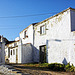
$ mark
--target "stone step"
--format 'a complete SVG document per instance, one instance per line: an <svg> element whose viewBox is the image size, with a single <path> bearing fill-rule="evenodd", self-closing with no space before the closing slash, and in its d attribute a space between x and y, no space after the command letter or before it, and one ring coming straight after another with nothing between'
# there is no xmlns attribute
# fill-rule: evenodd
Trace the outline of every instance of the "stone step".
<svg viewBox="0 0 75 75"><path fill-rule="evenodd" d="M21 72L20 71L15 69L11 66L7 65L0 65L0 73L3 73L5 75L31 75L27 73L25 73L25 74Z"/></svg>

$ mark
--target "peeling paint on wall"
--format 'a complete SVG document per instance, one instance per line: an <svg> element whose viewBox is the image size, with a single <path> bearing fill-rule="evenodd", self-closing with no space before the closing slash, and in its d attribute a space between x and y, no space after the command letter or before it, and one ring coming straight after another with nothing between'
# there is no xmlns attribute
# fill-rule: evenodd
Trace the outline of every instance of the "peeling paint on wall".
<svg viewBox="0 0 75 75"><path fill-rule="evenodd" d="M56 17L51 23L51 27L53 27L54 23L56 24L62 20L62 16L64 14L61 14L61 15Z"/></svg>
<svg viewBox="0 0 75 75"><path fill-rule="evenodd" d="M51 27L53 27L53 24L51 22Z"/></svg>
<svg viewBox="0 0 75 75"><path fill-rule="evenodd" d="M49 22L49 20L47 23L48 26Z"/></svg>
<svg viewBox="0 0 75 75"><path fill-rule="evenodd" d="M59 23L62 19L62 16L59 16L58 21Z"/></svg>
<svg viewBox="0 0 75 75"><path fill-rule="evenodd" d="M37 27L35 27L35 30L37 30Z"/></svg>

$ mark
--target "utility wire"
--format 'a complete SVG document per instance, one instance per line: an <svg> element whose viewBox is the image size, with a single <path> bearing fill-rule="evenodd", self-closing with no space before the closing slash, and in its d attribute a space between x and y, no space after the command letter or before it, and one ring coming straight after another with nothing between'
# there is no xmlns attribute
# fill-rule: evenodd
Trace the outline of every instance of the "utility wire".
<svg viewBox="0 0 75 75"><path fill-rule="evenodd" d="M25 17L37 16L44 15L55 14L59 12L51 12L53 13L49 13L37 14L30 15L18 16L13 16L1 17L0 18L14 18ZM2 29L19 29L17 28L6 28L0 27L0 31Z"/></svg>
<svg viewBox="0 0 75 75"><path fill-rule="evenodd" d="M13 16L1 17L0 18L14 18L25 17L37 16L44 15L55 14L59 12L51 12L53 13L49 13L37 14L30 15L18 16ZM17 28L6 28L0 27L0 31L2 29L19 29Z"/></svg>
<svg viewBox="0 0 75 75"><path fill-rule="evenodd" d="M37 16L44 15L55 14L60 12L51 12L53 13L49 13L37 14L29 15L17 16L13 16L1 17L0 18L14 18L25 17Z"/></svg>
<svg viewBox="0 0 75 75"><path fill-rule="evenodd" d="M14 28L1 28L0 26L0 29L18 29L16 28L18 27ZM21 27L18 28L19 30L20 28Z"/></svg>
<svg viewBox="0 0 75 75"><path fill-rule="evenodd" d="M10 27L6 28L1 28L0 26L0 30L7 30L14 29L19 30L23 29L19 27L20 28L15 27L17 28L8 28Z"/></svg>

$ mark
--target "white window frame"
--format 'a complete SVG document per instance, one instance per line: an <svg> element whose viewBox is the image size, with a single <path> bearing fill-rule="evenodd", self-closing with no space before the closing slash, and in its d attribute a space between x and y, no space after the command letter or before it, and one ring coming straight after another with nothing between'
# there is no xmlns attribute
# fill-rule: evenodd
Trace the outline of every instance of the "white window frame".
<svg viewBox="0 0 75 75"><path fill-rule="evenodd" d="M25 32L24 30L24 38L26 38L27 33L27 29Z"/></svg>
<svg viewBox="0 0 75 75"><path fill-rule="evenodd" d="M13 49L13 55L15 55L15 49Z"/></svg>
<svg viewBox="0 0 75 75"><path fill-rule="evenodd" d="M44 25L40 27L40 33L41 35L46 34L46 25Z"/></svg>

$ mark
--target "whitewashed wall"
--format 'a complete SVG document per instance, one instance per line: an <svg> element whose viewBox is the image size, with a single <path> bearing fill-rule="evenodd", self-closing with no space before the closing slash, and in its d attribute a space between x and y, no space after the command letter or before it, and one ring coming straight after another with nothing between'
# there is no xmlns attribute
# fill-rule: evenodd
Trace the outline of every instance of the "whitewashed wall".
<svg viewBox="0 0 75 75"><path fill-rule="evenodd" d="M22 44L31 43L33 44L33 25L30 25L29 27L21 32L20 33L20 37L22 40ZM25 30L27 30L27 34L28 38L24 38L24 34Z"/></svg>
<svg viewBox="0 0 75 75"><path fill-rule="evenodd" d="M57 62L58 63L62 63L67 64L69 61L72 65L72 62L75 66L75 11L73 10L68 9L68 10L63 12L59 14L54 17L52 17L48 20L43 22L36 26L35 24L34 29L35 30L34 37L33 34L33 25L31 25L27 28L25 29L21 32L20 33L20 40L18 44L18 63L29 63L34 61L35 62L39 62L39 46L44 45L48 46L47 47L46 52L47 50L47 62L49 63L53 63ZM44 35L40 35L40 28L42 25L46 25L46 34ZM24 34L25 30L27 30L27 34L28 38L24 38ZM11 62L16 62L15 60L15 56L12 56ZM14 45L15 44L12 44L12 48ZM31 44L27 44L27 43L31 43ZM8 45L11 46L11 44ZM30 45L32 44L32 46Z"/></svg>
<svg viewBox="0 0 75 75"><path fill-rule="evenodd" d="M20 47L19 50L19 52L20 50L19 55L22 55L18 58L20 58L20 62L18 63L29 63L33 62L33 51L32 53L33 50L31 44L33 45L34 41L33 42L34 38L33 40L34 37L33 34L34 36L33 31L33 25L31 25L25 29L21 32L20 33L20 38L22 42L22 46L18 46ZM26 30L27 32L26 31L27 34L25 35L29 36L25 38L24 33Z"/></svg>
<svg viewBox="0 0 75 75"><path fill-rule="evenodd" d="M17 62L17 63L30 63L34 61L33 60L32 57L33 59L32 55L33 57L32 53L33 55L32 48L31 44L22 44L22 40L18 41L20 42L16 42L18 46L19 47L15 47L15 42L9 44L7 48L6 47L6 51L9 51L8 50L9 46L10 48L10 57L7 59L9 59L9 63L16 63ZM16 48L18 51L18 62L17 61L16 59ZM15 54L14 55L13 50L15 50ZM7 52L6 55L8 58L8 54L7 56L8 52ZM12 50L12 54L11 56L11 52Z"/></svg>
<svg viewBox="0 0 75 75"><path fill-rule="evenodd" d="M22 63L22 41L20 39L18 46L18 63Z"/></svg>
<svg viewBox="0 0 75 75"><path fill-rule="evenodd" d="M7 60L8 56L8 47L5 47L5 57Z"/></svg>
<svg viewBox="0 0 75 75"><path fill-rule="evenodd" d="M34 43L35 41L34 45L36 49L37 52L35 52L34 60L37 61L39 61L39 46L44 45L48 45L47 48L48 52L47 57L48 61L47 59L48 63L54 63L55 62L60 63L64 63L65 64L69 62L73 63L75 66L75 58L72 59L72 57L75 57L74 55L75 53L74 51L71 53L72 52L70 51L75 49L72 49L74 45L73 44L73 39L72 41L73 38L71 30L71 26L72 25L70 24L74 25L73 22L74 24L75 22L74 20L72 23L71 22L71 17L70 10L68 10L52 18L47 21L40 24L36 26L35 27L35 39ZM40 35L39 30L40 32L40 26L43 26L41 25L46 25L47 30L46 31L46 35ZM74 12L72 15L73 16L75 15L75 14ZM72 20L75 18L74 16L73 18L72 16ZM48 43L46 43L47 41L48 39ZM74 54L72 54L73 52Z"/></svg>
<svg viewBox="0 0 75 75"><path fill-rule="evenodd" d="M33 59L32 54L32 48L31 44L23 44L22 47L22 63L32 63L33 61L33 60L32 57Z"/></svg>
<svg viewBox="0 0 75 75"><path fill-rule="evenodd" d="M75 65L75 10L71 10L71 14L70 12L71 16L71 36L72 40L71 44L70 57L70 62Z"/></svg>
<svg viewBox="0 0 75 75"><path fill-rule="evenodd" d="M5 59L7 59L9 60L9 63L16 63L16 49L18 49L17 45L19 45L19 42L14 42L12 43L11 43L5 46ZM10 52L10 57L8 57L8 49ZM13 54L13 50L15 50L15 54ZM11 49L12 51L12 56L11 53ZM8 62L6 60L4 61Z"/></svg>

